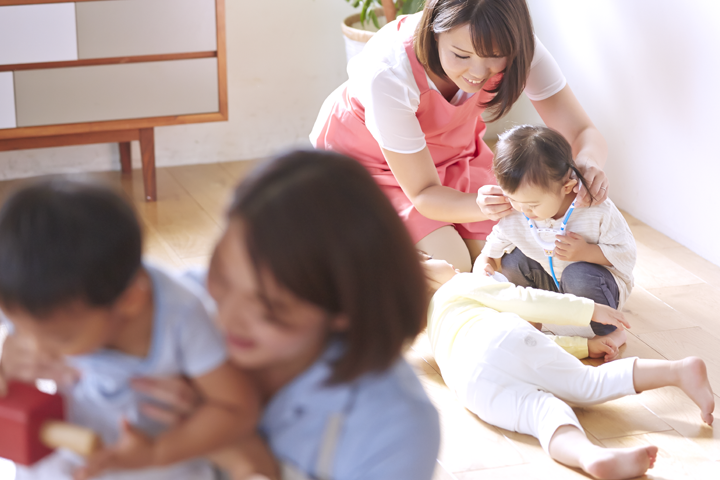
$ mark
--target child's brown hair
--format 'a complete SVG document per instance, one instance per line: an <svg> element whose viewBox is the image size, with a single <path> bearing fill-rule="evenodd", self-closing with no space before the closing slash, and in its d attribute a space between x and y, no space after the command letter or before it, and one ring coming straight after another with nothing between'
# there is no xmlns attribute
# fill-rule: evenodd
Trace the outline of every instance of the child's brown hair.
<svg viewBox="0 0 720 480"><path fill-rule="evenodd" d="M496 146L496 152L493 162L493 172L501 188L507 193L513 194L522 184L533 185L541 188L546 191L550 191L566 180L568 174L571 170L577 179L583 186L589 194L589 185L578 169L572 157L572 148L565 138L559 133L547 127L527 125L521 125L512 128L499 136L499 140ZM590 193L591 203L595 200Z"/></svg>
<svg viewBox="0 0 720 480"><path fill-rule="evenodd" d="M446 78L439 56L436 35L467 24L471 28L473 45L477 54L483 57L507 57L507 64L502 81L488 93L494 94L493 98L482 106L493 111L493 117L489 121L496 120L506 114L519 97L524 89L534 54L534 33L529 11L525 0L427 0L423 11L422 18L416 29L414 47L415 53L420 62L439 77Z"/></svg>
<svg viewBox="0 0 720 480"><path fill-rule="evenodd" d="M347 382L371 371L381 371L389 367L400 355L403 347L420 333L426 322L426 299L425 280L415 248L405 227L390 202L364 167L356 161L334 152L314 151L296 151L277 157L251 175L238 188L229 214L243 223L249 253L257 272L269 271L278 282L298 297L320 307L330 315L343 314L349 319L349 329L343 336L345 350L334 366L331 382Z"/></svg>

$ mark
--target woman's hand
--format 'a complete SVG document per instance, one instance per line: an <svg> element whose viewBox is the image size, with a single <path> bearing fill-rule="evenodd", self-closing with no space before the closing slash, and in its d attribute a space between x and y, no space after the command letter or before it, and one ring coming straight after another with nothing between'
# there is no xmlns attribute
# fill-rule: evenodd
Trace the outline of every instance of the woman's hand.
<svg viewBox="0 0 720 480"><path fill-rule="evenodd" d="M498 220L510 214L514 210L501 189L502 188L496 185L484 185L478 190L477 203L483 214L490 220Z"/></svg>
<svg viewBox="0 0 720 480"><path fill-rule="evenodd" d="M623 330L626 328L630 328L630 325L624 317L623 313L608 306L596 303L594 309L593 315L591 320L603 324L616 326L618 330Z"/></svg>
<svg viewBox="0 0 720 480"><path fill-rule="evenodd" d="M140 410L144 415L154 420L169 426L177 425L191 415L199 406L202 402L200 394L185 377L169 377L167 378L136 378L131 381L131 385L134 390L151 398L154 403L141 403Z"/></svg>
<svg viewBox="0 0 720 480"><path fill-rule="evenodd" d="M588 188L580 188L580 182L575 186L574 191L578 193L576 207L586 207L591 206L590 202L591 200L589 193L591 193L594 199L592 205L597 205L605 201L608 197L609 181L603 170L590 160L582 161L579 157L577 161L578 168L584 177L588 184Z"/></svg>

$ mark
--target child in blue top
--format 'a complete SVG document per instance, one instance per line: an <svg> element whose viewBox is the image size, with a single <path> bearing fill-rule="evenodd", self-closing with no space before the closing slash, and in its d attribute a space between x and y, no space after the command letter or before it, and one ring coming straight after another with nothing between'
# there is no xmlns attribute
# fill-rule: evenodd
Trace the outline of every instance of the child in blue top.
<svg viewBox="0 0 720 480"><path fill-rule="evenodd" d="M31 337L50 350L62 353L80 375L80 380L66 391L69 420L97 431L106 447L73 471L74 459L51 467L79 479L93 477L107 470L138 470L127 478L211 479L214 473L207 462L194 460L252 434L258 419L260 401L250 380L228 362L223 340L211 323L213 305L206 293L194 283L141 261L141 231L133 210L122 198L104 188L69 181L35 184L13 195L0 210L0 307L19 335ZM187 376L206 401L180 424L170 429L150 419L141 405L143 398L130 387L135 377Z"/></svg>

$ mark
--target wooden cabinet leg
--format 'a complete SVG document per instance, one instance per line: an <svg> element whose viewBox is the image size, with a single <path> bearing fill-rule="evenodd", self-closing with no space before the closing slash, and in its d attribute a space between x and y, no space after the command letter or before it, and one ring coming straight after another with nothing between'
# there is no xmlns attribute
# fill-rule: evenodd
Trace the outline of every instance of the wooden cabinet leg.
<svg viewBox="0 0 720 480"><path fill-rule="evenodd" d="M131 142L122 142L118 144L119 146L120 158L121 166L121 170L123 174L128 174L132 172L131 151Z"/></svg>
<svg viewBox="0 0 720 480"><path fill-rule="evenodd" d="M154 128L139 129L140 144L145 195L146 201L156 201L157 197L156 189L155 160L154 137Z"/></svg>

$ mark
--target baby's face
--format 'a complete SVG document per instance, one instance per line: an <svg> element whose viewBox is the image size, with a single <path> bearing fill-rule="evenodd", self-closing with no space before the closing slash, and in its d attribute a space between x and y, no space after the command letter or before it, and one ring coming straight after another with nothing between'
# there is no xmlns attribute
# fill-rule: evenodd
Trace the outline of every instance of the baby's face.
<svg viewBox="0 0 720 480"><path fill-rule="evenodd" d="M424 267L426 277L431 285L431 289L436 289L446 283L461 271L455 268L445 260L428 258L423 263L423 269Z"/></svg>
<svg viewBox="0 0 720 480"><path fill-rule="evenodd" d="M38 317L22 309L16 308L3 309L6 316L12 323L17 332L35 339L38 344L54 352L64 355L78 355L92 353L106 346L111 338L113 330L112 309L93 307L81 301L74 301L55 309L46 315Z"/></svg>
<svg viewBox="0 0 720 480"><path fill-rule="evenodd" d="M511 194L507 193L504 195L510 202L512 207L516 210L522 213L532 220L545 220L553 217L557 215L566 196L559 185L557 192L550 192L544 189L534 185L521 184L516 191Z"/></svg>

